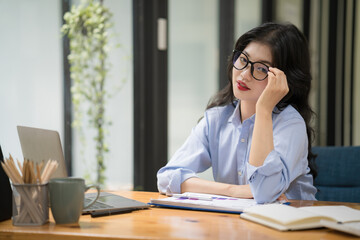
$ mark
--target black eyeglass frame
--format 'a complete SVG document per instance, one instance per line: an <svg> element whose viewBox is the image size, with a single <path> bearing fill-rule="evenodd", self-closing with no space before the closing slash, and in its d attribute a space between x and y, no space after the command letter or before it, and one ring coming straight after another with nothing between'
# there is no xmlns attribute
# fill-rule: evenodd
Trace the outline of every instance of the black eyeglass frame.
<svg viewBox="0 0 360 240"><path fill-rule="evenodd" d="M232 63L234 68L238 70L242 70L246 68L249 64L250 62L251 66L251 69L250 67L252 77L256 80L261 81L265 80L268 76L268 72L265 77L261 79L256 78L254 75L254 64L258 63L262 64L266 66L268 71L270 67L266 64L262 62L259 61L255 62L250 61L248 57L244 52L237 50L233 50L233 54ZM240 69L235 66L235 63L242 53L244 56L245 54L247 61L246 65L242 68L240 68ZM237 57L235 61L234 59L237 53L239 53L238 57Z"/></svg>

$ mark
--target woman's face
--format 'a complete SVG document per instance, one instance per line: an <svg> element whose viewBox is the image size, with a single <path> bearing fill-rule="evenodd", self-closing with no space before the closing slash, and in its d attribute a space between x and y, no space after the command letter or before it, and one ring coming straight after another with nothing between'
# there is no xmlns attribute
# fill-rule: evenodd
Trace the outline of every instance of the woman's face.
<svg viewBox="0 0 360 240"><path fill-rule="evenodd" d="M254 78L251 73L251 64L249 63L247 67L241 70L237 70L237 69L233 67L232 74L233 92L235 97L243 102L252 102L255 104L268 83L268 78L266 77L263 81L259 81ZM264 63L268 66L272 66L272 55L270 49L267 45L261 43L255 42L250 42L243 51L251 62L260 62Z"/></svg>

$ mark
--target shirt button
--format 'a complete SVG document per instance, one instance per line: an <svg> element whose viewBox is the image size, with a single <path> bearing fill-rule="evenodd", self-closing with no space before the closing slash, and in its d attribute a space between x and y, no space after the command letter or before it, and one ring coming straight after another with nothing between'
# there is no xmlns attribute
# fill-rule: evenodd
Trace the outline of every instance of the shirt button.
<svg viewBox="0 0 360 240"><path fill-rule="evenodd" d="M242 137L241 142L244 143L245 141L244 137L243 139Z"/></svg>
<svg viewBox="0 0 360 240"><path fill-rule="evenodd" d="M242 174L242 172L240 171L238 171L238 175L241 176Z"/></svg>

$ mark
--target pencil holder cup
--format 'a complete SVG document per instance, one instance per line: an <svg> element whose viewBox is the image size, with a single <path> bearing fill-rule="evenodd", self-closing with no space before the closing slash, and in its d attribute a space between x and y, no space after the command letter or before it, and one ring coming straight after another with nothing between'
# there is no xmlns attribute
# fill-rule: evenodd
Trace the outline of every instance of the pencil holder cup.
<svg viewBox="0 0 360 240"><path fill-rule="evenodd" d="M48 195L48 184L47 183L43 184L13 184L13 210L12 221L13 225L18 226L35 226L42 225L48 222L49 218Z"/></svg>

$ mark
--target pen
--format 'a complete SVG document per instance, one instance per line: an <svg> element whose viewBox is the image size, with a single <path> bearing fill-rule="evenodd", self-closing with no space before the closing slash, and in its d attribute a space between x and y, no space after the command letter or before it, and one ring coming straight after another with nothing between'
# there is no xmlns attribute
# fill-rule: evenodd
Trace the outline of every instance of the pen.
<svg viewBox="0 0 360 240"><path fill-rule="evenodd" d="M198 200L211 201L213 200L212 197L202 196L198 196L200 195L185 193L187 194L172 194L172 197L178 198L189 199Z"/></svg>
<svg viewBox="0 0 360 240"><path fill-rule="evenodd" d="M108 216L117 214L128 213L133 211L137 209L125 208L127 209L119 209L111 210L111 211L109 210L93 212L89 213L91 214L91 217L97 217Z"/></svg>

